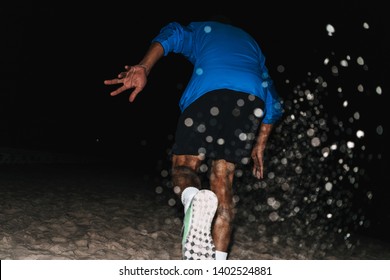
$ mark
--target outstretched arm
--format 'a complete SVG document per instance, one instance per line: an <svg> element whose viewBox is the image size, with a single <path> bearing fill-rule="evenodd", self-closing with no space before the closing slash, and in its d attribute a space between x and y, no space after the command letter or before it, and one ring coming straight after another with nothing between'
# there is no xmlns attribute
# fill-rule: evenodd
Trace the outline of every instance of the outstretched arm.
<svg viewBox="0 0 390 280"><path fill-rule="evenodd" d="M157 62L164 54L164 50L160 43L153 42L144 57L138 65L128 66L127 64L124 71L118 74L117 78L103 81L105 85L112 85L121 84L123 85L110 93L111 96L115 96L129 89L133 89L133 90L129 97L129 101L132 102L134 101L139 92L141 92L145 86L147 82L147 77L153 67Z"/></svg>
<svg viewBox="0 0 390 280"><path fill-rule="evenodd" d="M261 179L263 178L263 170L264 172L263 161L264 151L270 134L272 130L273 125L272 124L268 124L262 123L260 129L259 133L257 137L256 142L252 150L251 157L253 161L253 169L252 173L256 178Z"/></svg>

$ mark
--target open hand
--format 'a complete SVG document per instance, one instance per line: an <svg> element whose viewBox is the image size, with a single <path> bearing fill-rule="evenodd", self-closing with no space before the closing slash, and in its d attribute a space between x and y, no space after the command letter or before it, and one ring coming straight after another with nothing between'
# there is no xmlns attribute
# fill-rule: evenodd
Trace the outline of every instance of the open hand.
<svg viewBox="0 0 390 280"><path fill-rule="evenodd" d="M118 74L117 78L109 80L105 80L104 83L106 85L112 85L121 84L123 85L110 93L111 96L115 96L129 89L133 89L133 90L129 97L129 101L132 103L140 91L141 92L145 86L147 82L147 71L146 67L142 65L138 65L130 66L126 65L125 68L126 71L124 71Z"/></svg>

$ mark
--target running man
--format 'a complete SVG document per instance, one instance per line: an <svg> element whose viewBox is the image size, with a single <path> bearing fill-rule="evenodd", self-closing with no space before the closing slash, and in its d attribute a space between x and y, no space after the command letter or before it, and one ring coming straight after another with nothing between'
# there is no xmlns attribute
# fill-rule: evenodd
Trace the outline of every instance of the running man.
<svg viewBox="0 0 390 280"><path fill-rule="evenodd" d="M256 40L242 29L230 24L216 21L199 21L184 25L177 22L172 22L163 27L151 42L150 47L137 65L127 66L116 78L103 81L107 85L121 85L110 93L112 97L131 89L128 101L132 102L147 84L147 77L156 63L163 57L171 53L181 54L194 65L192 76L181 97L179 104L181 111L177 124L174 144L171 151L171 178L175 191L181 199L185 213L183 224L182 251L182 259L211 259L222 260L227 259L229 245L231 241L232 225L234 216L233 181L237 165L253 164L252 171L255 178L262 179L264 174L263 156L268 139L274 125L282 117L282 105L266 66L264 56ZM209 188L202 188L198 169L205 160L210 163Z"/></svg>

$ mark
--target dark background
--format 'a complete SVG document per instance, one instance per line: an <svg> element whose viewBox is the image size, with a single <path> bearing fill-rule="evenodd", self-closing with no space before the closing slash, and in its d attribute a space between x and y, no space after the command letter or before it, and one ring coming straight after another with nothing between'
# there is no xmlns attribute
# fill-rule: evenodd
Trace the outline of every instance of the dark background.
<svg viewBox="0 0 390 280"><path fill-rule="evenodd" d="M108 93L115 88L103 85L103 80L114 78L123 68L125 64L137 64L147 49L151 40L165 23L172 21L187 23L193 20L202 20L216 14L225 14L237 25L244 28L256 38L266 56L268 67L282 98L287 99L294 94L294 87L304 85L312 74L322 75L327 81L329 92L336 92L339 86L353 89L354 93L348 96L350 110L361 113L359 125L365 132L365 156L362 161L369 172L378 202L372 212L373 216L383 215L387 217L389 191L384 177L387 160L384 156L386 131L380 136L376 131L378 125L384 128L387 107L383 97L388 94L388 78L385 74L389 68L388 17L382 1L315 1L309 2L275 1L259 2L257 5L241 2L208 5L182 2L178 4L163 4L108 1L104 3L75 4L51 2L44 5L32 2L8 4L0 3L1 31L0 86L0 147L6 147L77 154L112 160L146 173L167 158L167 151L170 147L179 112L178 103L182 91L191 73L191 65L182 57L174 55L164 58L157 64L150 75L147 86L133 104L128 102L128 92L112 98ZM329 115L340 114L340 95L328 93L322 101ZM334 75L324 61L328 57L334 59L333 63L339 67L339 75ZM351 55L351 66L344 70L338 62ZM363 71L357 67L355 61L361 55L367 68ZM335 26L335 33L329 37L326 28L327 23ZM363 93L356 93L356 89L360 83L366 87ZM376 86L382 86L382 95L375 93ZM380 225L385 226L388 220L382 219ZM369 24L369 29L362 28L365 22Z"/></svg>

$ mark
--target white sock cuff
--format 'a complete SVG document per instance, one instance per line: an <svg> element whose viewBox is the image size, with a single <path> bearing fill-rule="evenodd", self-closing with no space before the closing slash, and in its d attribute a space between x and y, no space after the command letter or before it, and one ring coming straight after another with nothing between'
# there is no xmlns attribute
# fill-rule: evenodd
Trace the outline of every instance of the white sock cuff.
<svg viewBox="0 0 390 280"><path fill-rule="evenodd" d="M226 260L227 258L228 253L226 252L224 252L216 250L216 260Z"/></svg>

